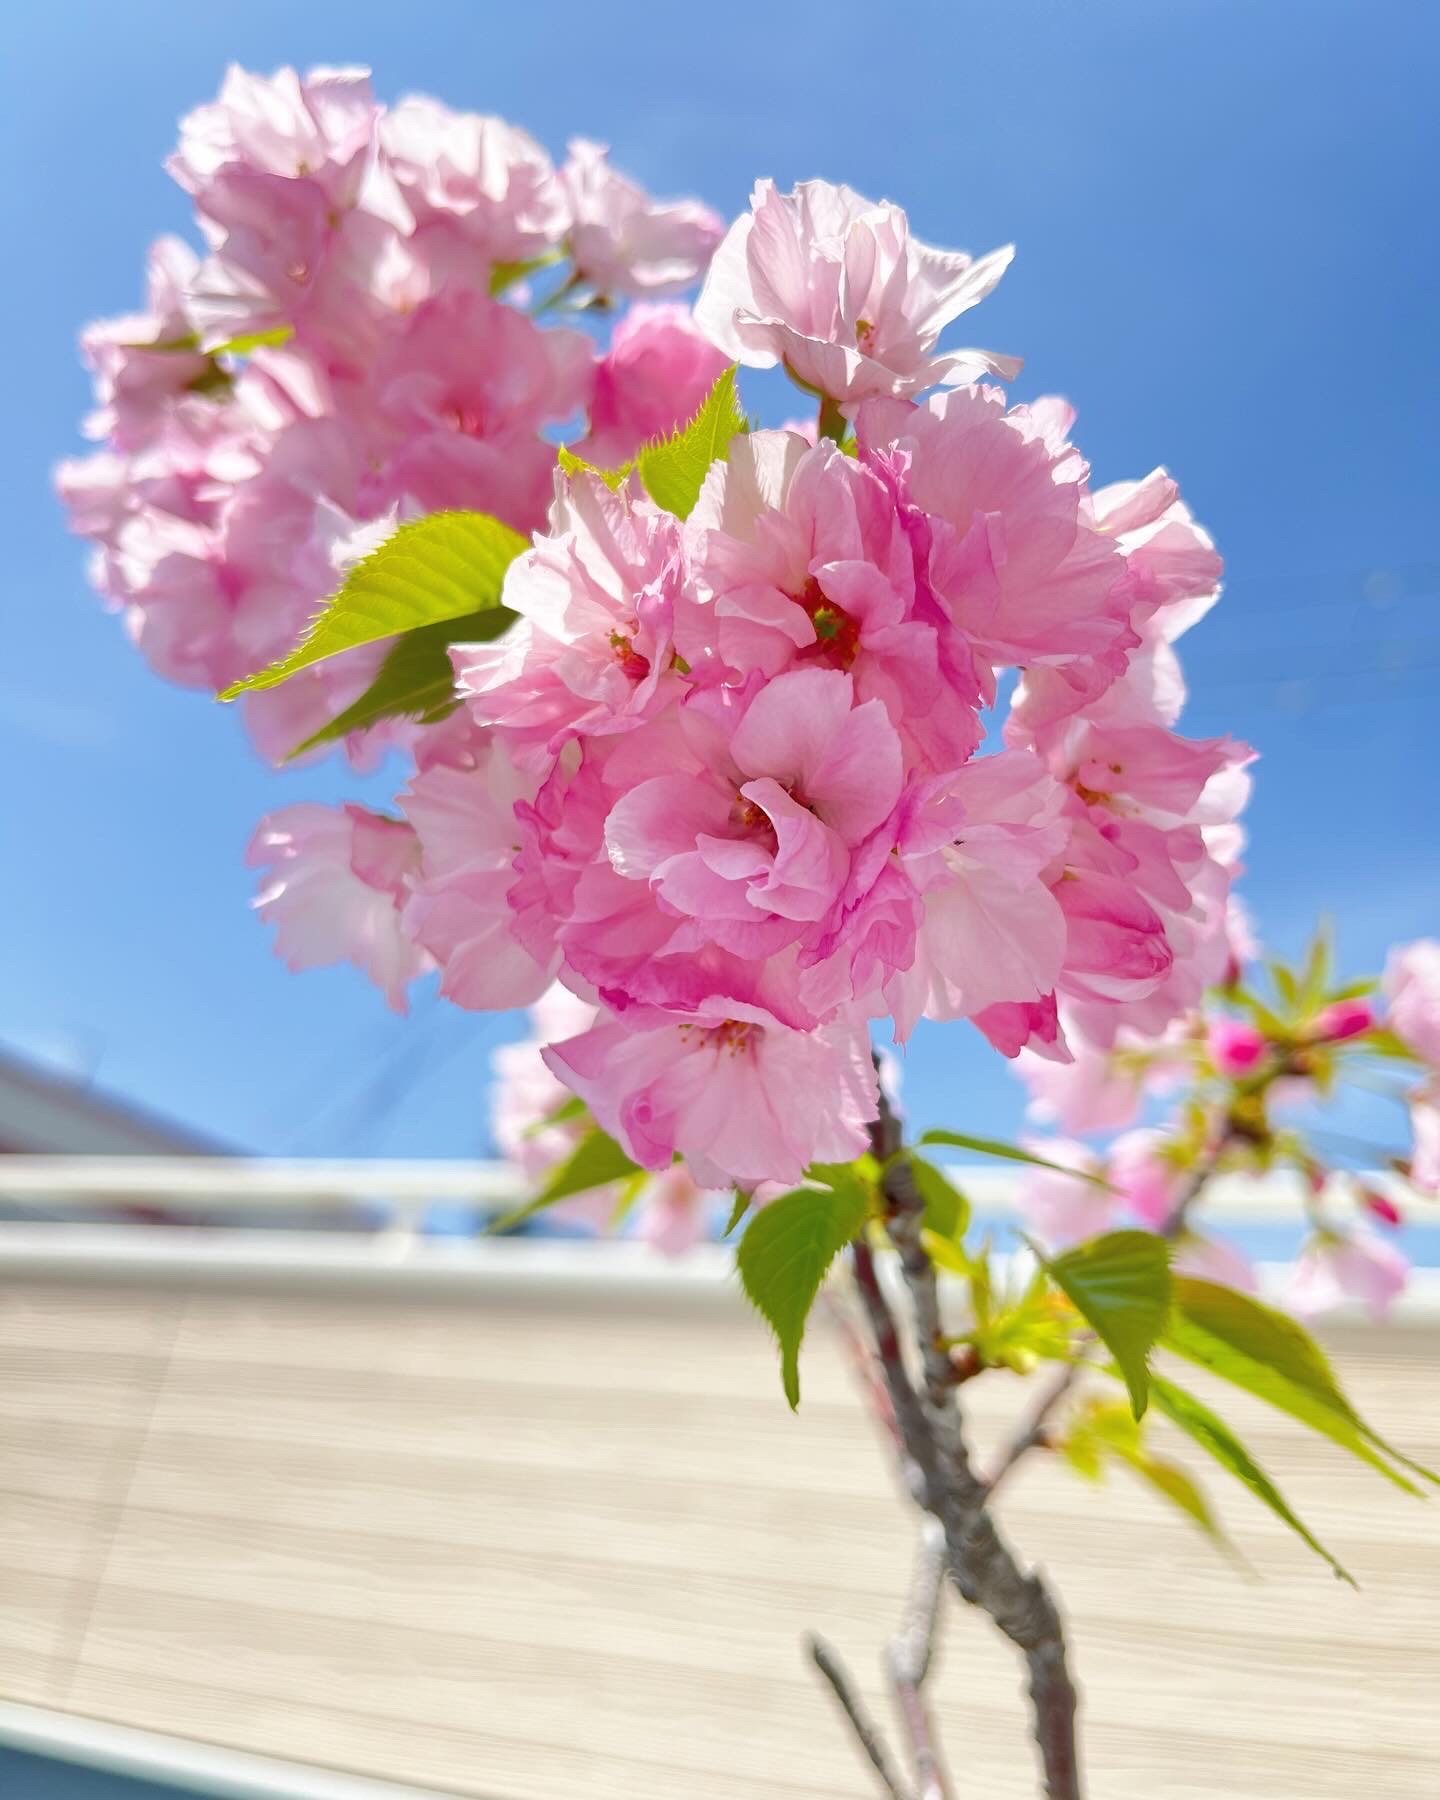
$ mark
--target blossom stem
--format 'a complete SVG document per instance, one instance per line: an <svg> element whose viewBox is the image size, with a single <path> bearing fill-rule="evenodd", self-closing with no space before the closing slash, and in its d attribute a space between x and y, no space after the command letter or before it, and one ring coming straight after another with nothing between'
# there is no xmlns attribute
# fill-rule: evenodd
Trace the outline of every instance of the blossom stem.
<svg viewBox="0 0 1440 1800"><path fill-rule="evenodd" d="M817 436L821 439L829 439L838 444L845 438L848 423L838 403L826 395L821 395L817 424Z"/></svg>

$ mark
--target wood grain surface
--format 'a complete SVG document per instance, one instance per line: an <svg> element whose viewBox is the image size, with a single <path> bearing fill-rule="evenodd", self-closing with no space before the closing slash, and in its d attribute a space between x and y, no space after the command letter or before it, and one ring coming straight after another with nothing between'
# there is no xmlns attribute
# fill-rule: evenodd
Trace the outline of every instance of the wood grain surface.
<svg viewBox="0 0 1440 1800"><path fill-rule="evenodd" d="M557 1304L165 1291L16 1284L0 1291L0 1696L490 1800L868 1800L875 1790L799 1647L811 1628L835 1643L887 1720L878 1657L905 1595L915 1526L836 1340L822 1324L803 1355L801 1413L784 1408L771 1343L740 1305L679 1312L594 1303L578 1319ZM1014 1540L1054 1574L1072 1620L1093 1800L1435 1800L1440 1790L1440 1500L1420 1505L1277 1416L1227 1395L1223 1410L1310 1525L1360 1580L1353 1594L1245 1494L1204 1477L1240 1550L1263 1578L1247 1579L1122 1474L1097 1493L1038 1455L1016 1475L1002 1511ZM962 1800L1029 1800L1036 1790L1014 1658L985 1620L952 1606L933 1691ZM1330 1340L1356 1401L1421 1460L1440 1462L1435 1391L1440 1334L1351 1329ZM993 1376L970 1388L974 1439L993 1443L1022 1398L1013 1377Z"/></svg>

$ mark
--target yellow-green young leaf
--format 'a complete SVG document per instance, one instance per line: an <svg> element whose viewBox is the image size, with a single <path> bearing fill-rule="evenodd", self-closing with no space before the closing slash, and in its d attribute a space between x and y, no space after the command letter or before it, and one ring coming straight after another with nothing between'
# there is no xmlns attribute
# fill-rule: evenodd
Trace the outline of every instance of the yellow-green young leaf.
<svg viewBox="0 0 1440 1800"><path fill-rule="evenodd" d="M913 1153L907 1153L907 1159L924 1205L923 1227L948 1241L962 1236L968 1223L970 1210L968 1201L939 1168Z"/></svg>
<svg viewBox="0 0 1440 1800"><path fill-rule="evenodd" d="M734 365L722 372L694 417L668 438L642 446L634 461L645 489L659 506L684 519L689 516L712 464L726 458L731 440L746 429L746 420L737 403L735 388L736 370Z"/></svg>
<svg viewBox="0 0 1440 1800"><path fill-rule="evenodd" d="M925 1145L943 1145L960 1148L991 1157L1013 1161L1057 1172L1103 1187L1107 1185L1099 1175L1065 1167L1043 1157L1002 1141L962 1134L945 1129L935 1128L925 1132L918 1141Z"/></svg>
<svg viewBox="0 0 1440 1800"><path fill-rule="evenodd" d="M503 634L516 616L508 607L497 606L408 631L395 640L370 686L353 703L288 753L293 758L312 748L391 718L412 718L431 724L448 715L458 703L449 651L451 644L487 642Z"/></svg>
<svg viewBox="0 0 1440 1800"><path fill-rule="evenodd" d="M1354 1578L1314 1536L1292 1510L1276 1486L1223 1421L1193 1395L1157 1375L1150 1384L1156 1407L1235 1477L1335 1570L1336 1574L1355 1587Z"/></svg>
<svg viewBox="0 0 1440 1800"><path fill-rule="evenodd" d="M1125 1378L1136 1419L1144 1414L1150 1377L1149 1355L1166 1322L1172 1294L1166 1242L1154 1233L1132 1230L1104 1234L1049 1260L1036 1253L1043 1267L1114 1355Z"/></svg>
<svg viewBox="0 0 1440 1800"><path fill-rule="evenodd" d="M301 669L352 648L497 606L506 569L526 546L523 537L485 513L445 511L405 524L348 572L341 589L323 606L294 649L278 662L226 688L219 698L230 701L246 691L276 686Z"/></svg>
<svg viewBox="0 0 1440 1800"><path fill-rule="evenodd" d="M1069 1430L1057 1445L1068 1463L1083 1477L1094 1482L1103 1478L1107 1461L1122 1463L1168 1502L1187 1515L1216 1546L1237 1562L1243 1561L1221 1529L1201 1489L1181 1466L1156 1455L1147 1443L1143 1427L1125 1405L1093 1398L1073 1416Z"/></svg>
<svg viewBox="0 0 1440 1800"><path fill-rule="evenodd" d="M583 1136L569 1156L553 1170L541 1191L527 1203L496 1221L494 1229L506 1231L560 1200L642 1174L638 1166L608 1134L595 1126Z"/></svg>
<svg viewBox="0 0 1440 1800"><path fill-rule="evenodd" d="M213 348L210 354L215 355L227 354L246 355L257 349L284 346L294 335L294 327L287 324L261 331L239 335Z"/></svg>
<svg viewBox="0 0 1440 1800"><path fill-rule="evenodd" d="M515 282L563 260L560 249L553 249L533 258L498 262L492 267L489 280L489 294L496 298Z"/></svg>
<svg viewBox="0 0 1440 1800"><path fill-rule="evenodd" d="M863 1228L868 1210L868 1191L857 1178L833 1187L809 1186L797 1188L769 1203L754 1216L740 1240L737 1252L737 1269L746 1295L771 1325L781 1348L783 1388L792 1410L799 1404L798 1355L808 1315L821 1283L835 1257Z"/></svg>
<svg viewBox="0 0 1440 1800"><path fill-rule="evenodd" d="M1412 1494L1421 1491L1383 1460L1382 1451L1437 1484L1440 1478L1389 1446L1353 1409L1319 1344L1292 1318L1236 1290L1194 1278L1177 1276L1173 1282L1173 1311L1161 1340L1164 1347L1265 1401L1322 1434Z"/></svg>
<svg viewBox="0 0 1440 1800"><path fill-rule="evenodd" d="M605 470L576 456L566 446L560 446L557 457L558 465L568 478L580 474L590 474L598 477L613 491L617 491L635 467L634 461L628 461L615 469Z"/></svg>

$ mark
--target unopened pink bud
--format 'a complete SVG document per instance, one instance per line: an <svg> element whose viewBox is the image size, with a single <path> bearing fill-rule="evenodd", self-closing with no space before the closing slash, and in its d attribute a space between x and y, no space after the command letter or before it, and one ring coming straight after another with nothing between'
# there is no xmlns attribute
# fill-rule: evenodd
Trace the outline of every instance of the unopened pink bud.
<svg viewBox="0 0 1440 1800"><path fill-rule="evenodd" d="M1267 1039L1253 1024L1228 1018L1217 1018L1211 1022L1207 1034L1208 1050L1218 1072L1223 1075L1234 1077L1250 1073L1261 1060L1267 1050Z"/></svg>
<svg viewBox="0 0 1440 1800"><path fill-rule="evenodd" d="M1376 1190L1367 1188L1360 1191L1360 1201L1368 1212L1388 1226L1399 1227L1404 1223L1403 1215L1397 1205L1386 1195Z"/></svg>
<svg viewBox="0 0 1440 1800"><path fill-rule="evenodd" d="M1351 998L1336 1003L1324 1009L1315 1019L1312 1029L1315 1037L1324 1041L1337 1042L1355 1037L1373 1028L1376 1022L1375 1011L1370 1002L1363 998Z"/></svg>

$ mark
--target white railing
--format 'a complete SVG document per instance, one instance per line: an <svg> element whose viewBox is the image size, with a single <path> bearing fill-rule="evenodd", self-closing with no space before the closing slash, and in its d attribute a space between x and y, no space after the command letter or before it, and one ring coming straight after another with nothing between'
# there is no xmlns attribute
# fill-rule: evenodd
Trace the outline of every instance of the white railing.
<svg viewBox="0 0 1440 1800"><path fill-rule="evenodd" d="M525 1198L521 1177L507 1164L490 1161L300 1160L201 1157L0 1156L0 1202L13 1216L0 1219L0 1277L65 1280L347 1285L466 1290L501 1284L513 1292L535 1287L674 1296L689 1304L703 1293L730 1294L734 1252L724 1244L704 1245L673 1262L638 1243L487 1235L482 1222L501 1217ZM1224 1227L1299 1221L1299 1191L1282 1176L1261 1180L1220 1178L1207 1194L1206 1215ZM948 1171L970 1198L978 1217L999 1223L1012 1216L1020 1171L1004 1166L951 1166ZM441 1202L472 1205L481 1228L472 1235L431 1236L424 1229L428 1208ZM1398 1314L1425 1320L1440 1315L1440 1270L1419 1270ZM164 1223L137 1223L92 1215L142 1204L161 1213ZM1263 1288L1278 1294L1288 1275L1284 1265L1261 1265Z"/></svg>

